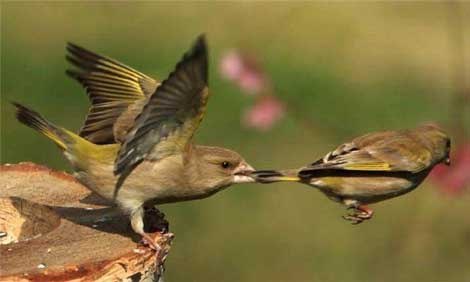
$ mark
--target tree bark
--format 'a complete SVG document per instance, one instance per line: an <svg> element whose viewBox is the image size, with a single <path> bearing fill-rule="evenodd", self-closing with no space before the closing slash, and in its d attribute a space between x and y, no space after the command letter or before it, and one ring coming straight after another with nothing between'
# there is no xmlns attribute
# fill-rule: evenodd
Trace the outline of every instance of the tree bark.
<svg viewBox="0 0 470 282"><path fill-rule="evenodd" d="M138 243L140 238L131 230L127 216L120 214L118 210L95 195L66 173L53 171L45 167L30 163L22 163L13 165L0 165L0 281L155 281L160 278L163 263L170 248L171 239L166 236L157 235L156 239L163 248L157 252Z"/></svg>

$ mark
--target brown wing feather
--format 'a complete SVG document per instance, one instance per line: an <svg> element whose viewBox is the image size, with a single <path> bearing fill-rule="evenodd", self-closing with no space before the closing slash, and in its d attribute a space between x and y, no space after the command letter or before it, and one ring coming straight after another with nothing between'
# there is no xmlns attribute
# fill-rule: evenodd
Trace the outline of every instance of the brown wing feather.
<svg viewBox="0 0 470 282"><path fill-rule="evenodd" d="M67 74L78 81L86 90L91 104L92 104L83 127L81 129L79 135L94 143L101 144L116 143L114 126L119 117L127 108L138 100L143 99L153 93L159 83L151 78L117 61L97 54L69 42L67 48L68 53L66 57L69 62L78 68L78 70L67 70Z"/></svg>
<svg viewBox="0 0 470 282"><path fill-rule="evenodd" d="M208 73L208 56L205 40L202 35L196 42L191 51L186 54L166 80L158 87L145 106L142 112L137 118L132 128L126 137L115 164L115 174L128 175L139 163L145 159L158 160L172 154L184 152L200 122L204 114L209 94L207 85Z"/></svg>

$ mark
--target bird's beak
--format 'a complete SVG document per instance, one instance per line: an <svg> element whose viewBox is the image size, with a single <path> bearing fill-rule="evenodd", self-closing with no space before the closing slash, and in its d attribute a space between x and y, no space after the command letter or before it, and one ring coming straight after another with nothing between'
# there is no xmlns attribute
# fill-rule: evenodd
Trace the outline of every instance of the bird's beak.
<svg viewBox="0 0 470 282"><path fill-rule="evenodd" d="M450 157L447 157L444 162L445 162L445 164L449 166L451 164Z"/></svg>
<svg viewBox="0 0 470 282"><path fill-rule="evenodd" d="M255 178L251 177L251 173L255 171L255 169L249 165L249 164L244 161L242 161L234 171L234 183L244 183L255 182Z"/></svg>

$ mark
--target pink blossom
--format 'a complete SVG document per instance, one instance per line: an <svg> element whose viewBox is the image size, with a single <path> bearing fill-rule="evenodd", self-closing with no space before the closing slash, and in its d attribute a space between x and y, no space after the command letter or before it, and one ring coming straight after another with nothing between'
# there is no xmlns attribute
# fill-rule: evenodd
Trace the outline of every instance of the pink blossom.
<svg viewBox="0 0 470 282"><path fill-rule="evenodd" d="M254 57L249 56L236 50L231 50L222 57L220 63L220 71L223 77L231 81L241 89L243 93L249 94L254 96L254 105L245 112L242 118L242 122L245 126L264 131L269 129L284 116L285 110L284 104L277 98L273 94L268 77L257 62Z"/></svg>
<svg viewBox="0 0 470 282"><path fill-rule="evenodd" d="M248 127L254 128L259 130L266 131L268 130L284 116L285 112L285 108L282 102L275 97L276 96L267 95L259 98L255 104L245 112L243 119L243 124Z"/></svg>
<svg viewBox="0 0 470 282"><path fill-rule="evenodd" d="M227 79L234 81L238 79L239 79L240 76L244 68L242 59L240 55L237 51L233 50L231 50L224 55L221 60L220 67L220 71L223 76Z"/></svg>
<svg viewBox="0 0 470 282"><path fill-rule="evenodd" d="M265 81L261 74L255 71L250 69L246 69L245 72L243 72L239 78L238 83L240 88L250 94L256 94L262 92L265 87Z"/></svg>
<svg viewBox="0 0 470 282"><path fill-rule="evenodd" d="M451 165L448 167L444 165L439 165L434 168L430 176L433 181L441 187L442 191L454 195L464 191L466 189L470 189L470 143L465 143L458 147L451 156Z"/></svg>
<svg viewBox="0 0 470 282"><path fill-rule="evenodd" d="M268 87L266 76L254 58L234 50L228 52L222 57L220 65L220 72L225 78L232 81L246 93L248 94L255 95L260 93Z"/></svg>

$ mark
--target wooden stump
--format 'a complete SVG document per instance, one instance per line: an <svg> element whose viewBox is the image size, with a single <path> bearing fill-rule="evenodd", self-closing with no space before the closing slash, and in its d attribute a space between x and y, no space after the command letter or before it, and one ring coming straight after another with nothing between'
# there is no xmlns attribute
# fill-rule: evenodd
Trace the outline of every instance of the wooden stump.
<svg viewBox="0 0 470 282"><path fill-rule="evenodd" d="M161 267L169 250L171 240L162 235L156 239L163 248L159 253L139 244L139 237L131 230L127 216L119 214L116 208L108 205L66 173L53 171L45 167L29 163L22 163L14 165L0 165L0 281L155 281L161 274Z"/></svg>

